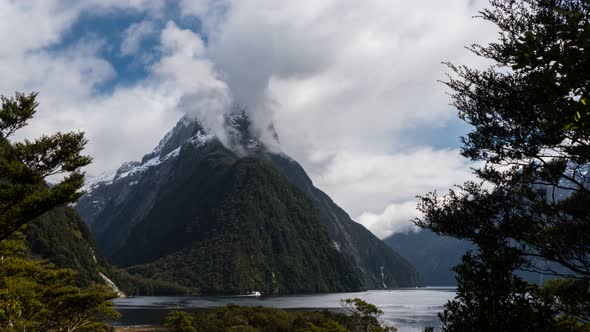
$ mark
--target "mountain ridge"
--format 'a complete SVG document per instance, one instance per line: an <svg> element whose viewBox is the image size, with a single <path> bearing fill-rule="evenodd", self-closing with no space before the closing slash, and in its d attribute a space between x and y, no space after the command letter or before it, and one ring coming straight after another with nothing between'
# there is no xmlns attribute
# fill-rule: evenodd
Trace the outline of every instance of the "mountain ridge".
<svg viewBox="0 0 590 332"><path fill-rule="evenodd" d="M146 227L144 221L149 219L147 212L165 196L167 186L180 176L202 172L211 172L193 185L196 189L212 180L217 172L245 158L262 162L256 166L262 170L264 162L279 172L272 177L283 176L310 199L312 204L319 212L318 220L330 236L331 244L350 264L365 288L381 288L420 285L420 279L412 265L378 239L361 225L356 223L324 193L315 187L301 166L287 155L270 152L253 134L247 115L243 111L226 118L231 128L229 141L240 146L238 153L228 149L215 137L207 133L198 122L185 116L176 125L160 142L156 148L139 162L124 164L118 171L86 185L89 191L76 206L91 228L107 257L117 256L113 259L120 264L147 264L156 260L161 253L149 253L151 249L145 249L146 256L138 260L122 259L127 254L117 254L135 227L139 230ZM192 193L193 197L201 197L198 204L208 204L209 195L199 195ZM122 213L127 215L127 226L120 228L122 223L116 220ZM136 199L138 205L128 209L121 209L121 204L125 204ZM162 247L166 255L171 254L178 248L167 249ZM183 188L181 180L174 188ZM132 194L141 190L145 195ZM162 215L154 220L161 220L166 217ZM185 227L191 222L181 222Z"/></svg>

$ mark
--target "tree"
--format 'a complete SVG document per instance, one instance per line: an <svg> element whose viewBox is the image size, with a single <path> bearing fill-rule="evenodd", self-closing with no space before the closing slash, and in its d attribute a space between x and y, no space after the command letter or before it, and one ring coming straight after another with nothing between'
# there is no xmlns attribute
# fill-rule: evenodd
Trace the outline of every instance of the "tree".
<svg viewBox="0 0 590 332"><path fill-rule="evenodd" d="M575 318L575 323L586 323L590 322L590 289L589 280L585 279L567 279L554 279L548 280L540 291L540 296L548 303L552 305L554 311L562 313L566 316ZM590 331L590 326L586 324L586 329Z"/></svg>
<svg viewBox="0 0 590 332"><path fill-rule="evenodd" d="M80 154L86 143L83 133L57 133L51 136L43 136L33 141L11 142L12 136L32 118L37 109L36 92L28 95L17 93L13 98L0 97L1 106L0 111L0 328L5 331L107 331L112 330L104 321L118 317L111 301L117 295L105 286L96 285L83 289L76 286L77 273L69 269L59 269L47 261L29 258L23 235L19 231L26 223L44 214L55 207L76 201L81 194L79 190L83 183L83 175L79 169L91 162L91 158ZM60 182L50 186L45 180L51 176L62 177Z"/></svg>
<svg viewBox="0 0 590 332"><path fill-rule="evenodd" d="M59 269L47 261L27 258L23 235L18 231L0 243L0 311L0 330L9 331L110 331L109 326L104 322L108 319L114 319L119 316L110 300L117 295L105 286L96 285L83 289L76 286L76 272L69 269Z"/></svg>
<svg viewBox="0 0 590 332"><path fill-rule="evenodd" d="M347 299L340 302L347 311L349 315L329 311L287 310L265 307L247 307L231 305L203 310L193 313L189 313L176 310L170 312L166 318L165 327L171 331L198 331L203 332L242 331L246 332L265 331L328 332L379 332L396 331L396 329L380 322L378 318L383 312L375 306L360 299Z"/></svg>
<svg viewBox="0 0 590 332"><path fill-rule="evenodd" d="M351 318L348 324L347 324L350 331L355 332L386 332L390 331L392 332L397 330L395 327L387 326L379 321L379 318L384 312L376 306L358 298L341 299L341 306L348 311Z"/></svg>
<svg viewBox="0 0 590 332"><path fill-rule="evenodd" d="M590 279L590 165L590 116L589 112L590 76L590 0L490 0L491 7L481 12L479 17L496 25L499 30L499 40L484 46L474 45L468 48L476 55L490 60L495 64L484 70L448 64L452 73L445 83L451 90L452 103L459 111L459 117L474 129L462 138L462 156L483 164L474 170L479 182L468 182L442 196L434 192L421 197L418 208L424 215L414 222L437 233L473 241L480 249L473 255L466 255L457 270L459 283L459 299L447 305L446 323L473 309L489 300L477 287L489 287L478 281L479 272L497 273L510 282L499 288L503 290L478 318L483 322L487 316L512 318L517 325L520 318L501 314L511 305L501 299L513 297L523 290L520 280L510 278L514 270L522 269L580 280ZM526 302L520 302L533 312L549 314L546 310ZM504 252L505 256L493 257L492 252ZM538 264L540 260L551 264ZM461 287L468 284L473 288Z"/></svg>
<svg viewBox="0 0 590 332"><path fill-rule="evenodd" d="M175 310L167 314L165 321L165 326L169 331L174 332L197 332L196 328L193 326L194 322L193 323L193 318L189 313L179 310Z"/></svg>
<svg viewBox="0 0 590 332"><path fill-rule="evenodd" d="M16 93L15 97L9 98L1 96L0 121L0 241L5 239L26 223L57 206L73 202L79 198L81 194L79 190L83 183L83 174L80 169L91 162L91 158L80 154L87 142L82 132L57 133L51 136L43 136L33 141L11 142L11 138L19 129L23 128L34 115L38 106L36 101L37 93L26 94ZM46 179L51 176L63 176L59 183L50 186L46 183Z"/></svg>
<svg viewBox="0 0 590 332"><path fill-rule="evenodd" d="M483 331L555 331L556 324L553 318L557 313L551 305L543 301L538 295L538 287L528 284L512 272L521 264L519 256L511 253L509 248L501 247L497 251L490 248L479 249L477 253L467 253L459 265L453 269L457 273L458 289L456 298L445 305L445 310L439 315L444 327L444 331L478 332Z"/></svg>

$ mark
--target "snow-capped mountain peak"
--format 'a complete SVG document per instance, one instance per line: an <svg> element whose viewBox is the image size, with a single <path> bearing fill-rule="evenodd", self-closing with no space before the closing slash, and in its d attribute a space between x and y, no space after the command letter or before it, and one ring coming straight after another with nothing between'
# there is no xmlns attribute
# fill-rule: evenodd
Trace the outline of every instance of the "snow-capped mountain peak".
<svg viewBox="0 0 590 332"><path fill-rule="evenodd" d="M118 169L102 173L96 177L88 176L83 190L90 192L102 185L109 185L124 180L131 186L136 184L143 173L149 169L176 158L180 153L181 147L185 144L201 147L217 139L211 134L196 120L184 115L171 130L167 132L151 152L143 156L142 161L129 161L122 164ZM240 154L256 153L265 150L264 146L251 130L251 122L245 110L239 110L226 116L226 122L230 139L229 148Z"/></svg>

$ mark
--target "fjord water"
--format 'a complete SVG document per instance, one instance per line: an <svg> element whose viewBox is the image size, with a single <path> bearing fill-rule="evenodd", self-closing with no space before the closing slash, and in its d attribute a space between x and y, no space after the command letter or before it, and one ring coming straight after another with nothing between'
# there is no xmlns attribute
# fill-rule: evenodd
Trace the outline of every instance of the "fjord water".
<svg viewBox="0 0 590 332"><path fill-rule="evenodd" d="M201 297L134 297L116 300L116 308L124 315L117 324L126 325L149 325L161 323L167 311L175 308L192 311L231 304L250 306L265 306L286 309L324 309L337 310L341 309L339 301L346 298L360 298L379 307L384 313L382 319L396 326L400 332L420 331L427 326L436 326L440 324L436 315L442 310L444 304L455 296L455 288L438 287L419 288L388 290L376 290L354 293L342 293L299 295L275 297Z"/></svg>

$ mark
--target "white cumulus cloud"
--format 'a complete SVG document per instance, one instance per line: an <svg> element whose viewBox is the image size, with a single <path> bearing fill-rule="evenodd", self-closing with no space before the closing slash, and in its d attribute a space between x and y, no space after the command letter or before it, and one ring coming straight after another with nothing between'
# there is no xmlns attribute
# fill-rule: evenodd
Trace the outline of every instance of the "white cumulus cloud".
<svg viewBox="0 0 590 332"><path fill-rule="evenodd" d="M471 18L488 2L467 0L438 1L434 0L404 1L378 0L321 0L310 2L280 2L260 0L244 0L235 2L200 1L191 6L189 1L184 2L185 14L201 16L209 35L208 52L217 69L227 82L233 97L240 104L247 107L261 130L272 120L278 132L283 150L302 163L318 186L327 192L354 217L377 234L384 236L408 226L417 212L408 213L415 196L436 189L445 189L468 178L470 173L469 164L462 159L457 149L436 149L428 146L440 140L453 141L447 137L433 137L431 142L415 143L421 132L458 122L440 80L445 78L444 60L482 67L486 64L466 51L465 45L493 40L497 32L492 25ZM438 130L441 134L457 136L461 133Z"/></svg>
<svg viewBox="0 0 590 332"><path fill-rule="evenodd" d="M379 214L365 212L358 217L358 221L380 238L385 238L395 233L402 232L406 232L416 227L406 221L413 219L419 215L416 209L416 201L408 201L406 202L390 204L386 207L384 211Z"/></svg>
<svg viewBox="0 0 590 332"><path fill-rule="evenodd" d="M459 154L456 146L440 147L459 131L444 132L444 128L456 128L458 123L441 80L446 70L443 61L479 66L486 65L464 49L465 44L492 42L497 36L494 27L471 17L488 4L486 0L364 0L273 1L269 0L179 0L180 17L167 17L167 1L129 0L92 0L80 2L49 0L32 1L0 1L0 34L4 37L0 49L0 94L9 95L16 91L39 91L41 106L36 118L21 135L30 137L59 130L85 130L89 139L88 151L95 159L87 171L95 173L114 168L124 161L137 159L150 150L184 112L204 120L208 128L222 136L219 123L233 101L247 108L262 133L272 121L278 133L282 149L301 163L315 182L356 219L381 237L405 229L414 215L414 196L436 189L445 189L470 177L469 165ZM117 15L137 12L144 18L121 32L122 44L114 47L124 55L140 59L155 52L161 57L139 62L148 74L145 78L126 84L116 84L122 73L101 54L109 45L109 36L88 36L71 46L50 51L50 46L59 44L83 15ZM183 28L182 22L197 17L202 24L202 32ZM148 36L160 36L156 51L143 46ZM113 88L106 93L100 87L114 82Z"/></svg>
<svg viewBox="0 0 590 332"><path fill-rule="evenodd" d="M142 21L140 22L134 23L127 28L123 34L123 40L120 47L121 54L127 56L131 55L137 52L140 47L142 42L148 37L156 33L156 27L154 23L150 21Z"/></svg>

